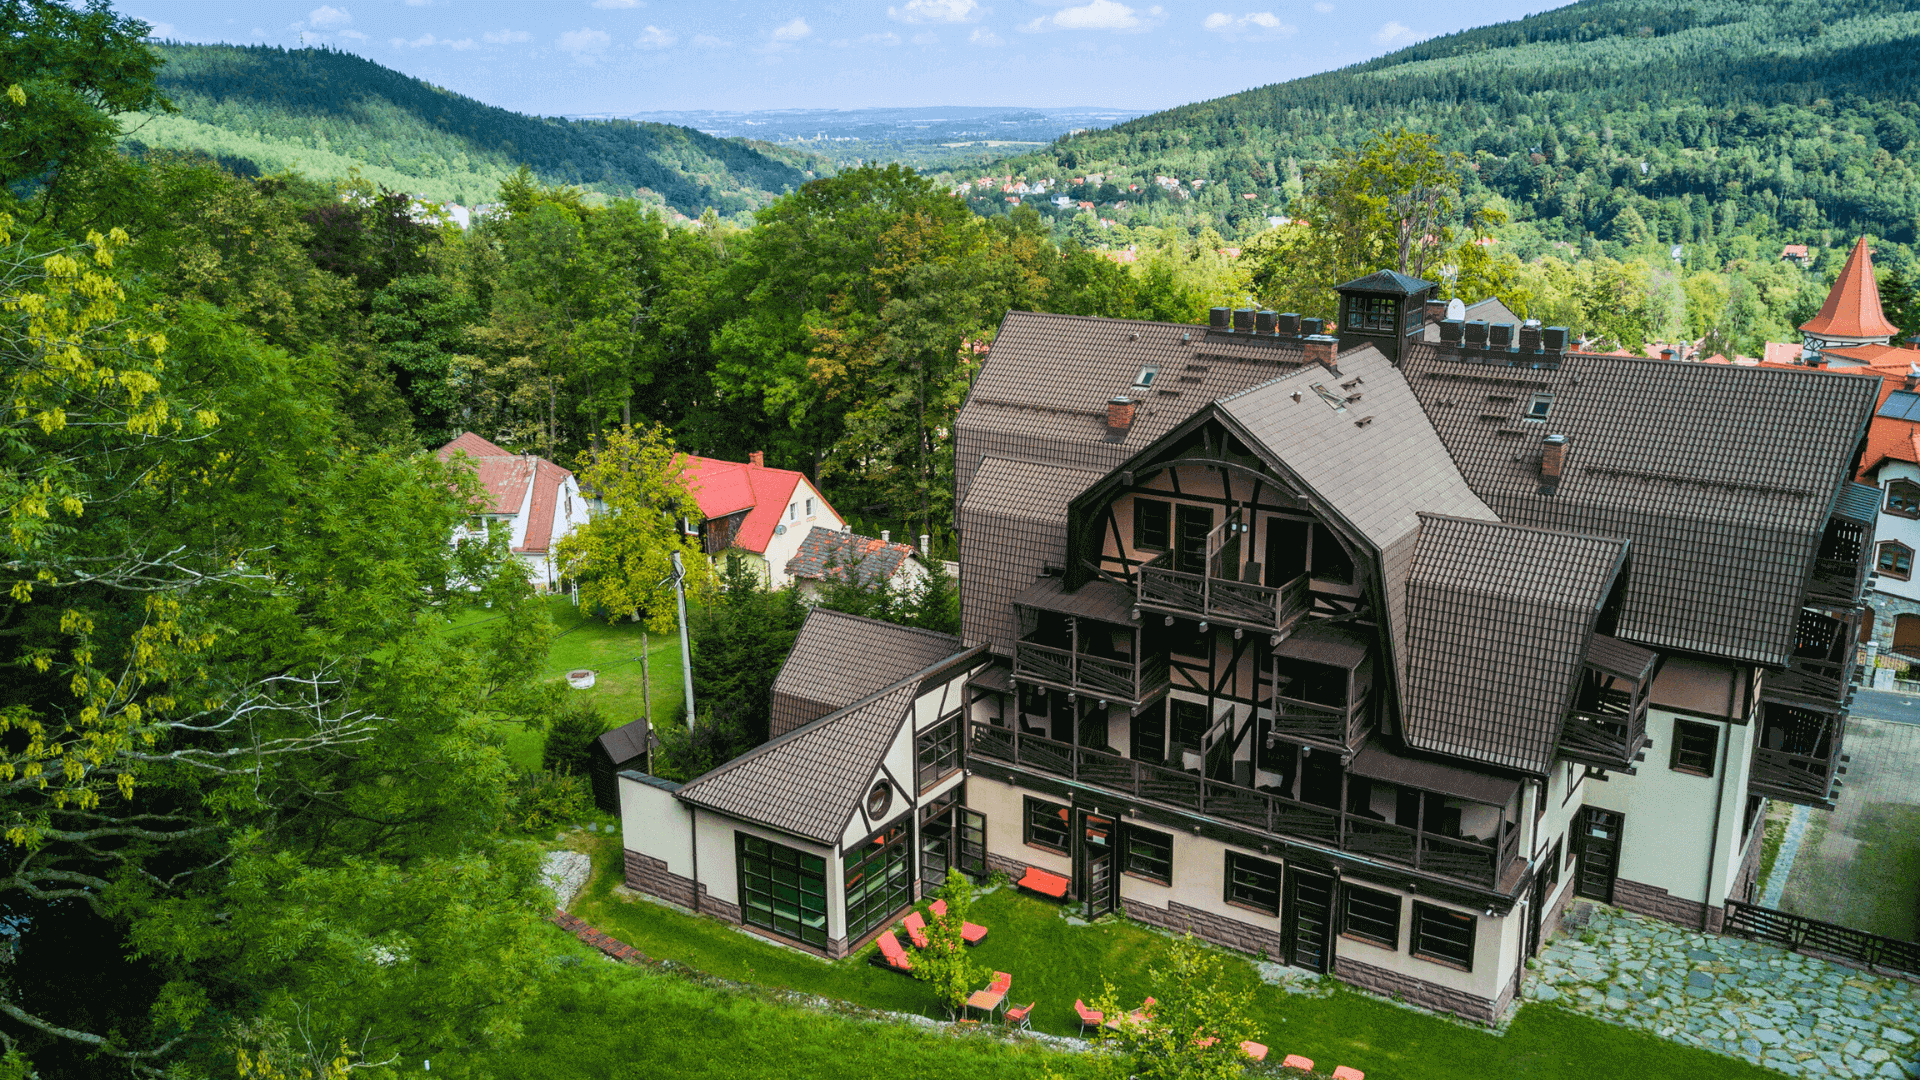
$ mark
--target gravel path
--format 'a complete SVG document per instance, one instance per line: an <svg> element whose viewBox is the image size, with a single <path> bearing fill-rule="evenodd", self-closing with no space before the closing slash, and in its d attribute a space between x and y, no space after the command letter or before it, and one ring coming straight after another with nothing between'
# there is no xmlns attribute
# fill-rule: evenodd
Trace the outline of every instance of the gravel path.
<svg viewBox="0 0 1920 1080"><path fill-rule="evenodd" d="M1920 1078L1920 986L1746 940L1697 933L1619 910L1580 903L1568 916L1565 930L1544 949L1522 994L1530 1001L1552 1002L1677 1041L1738 1057L1791 1076L1905 1079Z"/></svg>

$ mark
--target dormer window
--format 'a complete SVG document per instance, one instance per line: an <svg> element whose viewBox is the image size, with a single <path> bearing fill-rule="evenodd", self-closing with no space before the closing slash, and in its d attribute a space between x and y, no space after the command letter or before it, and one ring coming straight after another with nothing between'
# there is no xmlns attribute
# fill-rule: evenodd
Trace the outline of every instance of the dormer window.
<svg viewBox="0 0 1920 1080"><path fill-rule="evenodd" d="M1534 394L1529 404L1523 419L1530 421L1543 421L1547 419L1551 412L1553 401L1552 394Z"/></svg>
<svg viewBox="0 0 1920 1080"><path fill-rule="evenodd" d="M1886 509L1890 514L1910 518L1920 518L1920 485L1908 480L1894 480L1887 485Z"/></svg>
<svg viewBox="0 0 1920 1080"><path fill-rule="evenodd" d="M1389 297L1375 297L1355 296L1350 299L1348 306L1347 326L1350 330L1392 333L1395 329L1396 301Z"/></svg>
<svg viewBox="0 0 1920 1080"><path fill-rule="evenodd" d="M1139 371L1133 384L1135 388L1146 388L1151 387L1157 375L1157 367L1144 367Z"/></svg>

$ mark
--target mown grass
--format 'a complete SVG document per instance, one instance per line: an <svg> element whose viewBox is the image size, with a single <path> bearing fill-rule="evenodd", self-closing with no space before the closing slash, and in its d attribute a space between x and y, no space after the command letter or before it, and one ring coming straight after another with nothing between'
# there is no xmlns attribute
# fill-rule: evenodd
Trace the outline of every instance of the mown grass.
<svg viewBox="0 0 1920 1080"><path fill-rule="evenodd" d="M1254 990L1256 1018L1276 1058L1293 1052L1313 1059L1323 1071L1347 1064L1383 1080L1483 1080L1513 1078L1576 1080L1599 1076L1684 1077L1694 1080L1757 1080L1778 1075L1737 1060L1680 1045L1550 1006L1527 1005L1500 1035L1335 985L1325 997L1295 994L1261 983L1251 962L1230 953L1229 978ZM690 916L650 902L623 899L612 892L621 875L618 839L593 837L586 843L595 860L595 879L573 906L574 913L657 959L672 959L715 975L827 996L874 1008L945 1017L925 985L867 963L872 949L834 964L771 943L711 919ZM1078 1033L1072 1002L1099 994L1103 976L1116 984L1123 1002L1137 1001L1153 989L1148 971L1166 956L1167 936L1121 919L1074 927L1053 904L1003 890L981 897L972 918L992 931L974 953L985 969L1011 972L1014 1002L1036 1001L1034 1028L1056 1034ZM796 1063L791 1075L813 1075L814 1062Z"/></svg>

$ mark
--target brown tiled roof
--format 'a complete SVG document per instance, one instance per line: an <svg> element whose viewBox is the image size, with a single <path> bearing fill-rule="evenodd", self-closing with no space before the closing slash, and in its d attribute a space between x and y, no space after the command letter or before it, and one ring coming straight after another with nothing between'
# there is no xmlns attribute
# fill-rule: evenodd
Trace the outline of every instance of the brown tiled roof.
<svg viewBox="0 0 1920 1080"><path fill-rule="evenodd" d="M1406 586L1410 652L1403 699L1403 735L1409 746L1536 774L1548 771L1596 620L1626 559L1627 541L1484 521L1422 514L1417 553Z"/></svg>
<svg viewBox="0 0 1920 1080"><path fill-rule="evenodd" d="M1073 592L1065 591L1063 577L1049 577L1040 580L1013 597L1012 603L1123 626L1131 626L1135 595L1131 589L1113 582L1097 579L1087 582Z"/></svg>
<svg viewBox="0 0 1920 1080"><path fill-rule="evenodd" d="M810 531L785 569L789 576L802 579L845 578L847 566L854 566L863 586L891 579L904 563L915 556L915 549L909 544L893 543L816 525Z"/></svg>
<svg viewBox="0 0 1920 1080"><path fill-rule="evenodd" d="M890 746L912 715L913 703L924 681L970 664L981 656L981 650L966 650L940 659L836 712L782 735L686 784L677 795L684 801L824 844L838 842Z"/></svg>
<svg viewBox="0 0 1920 1080"><path fill-rule="evenodd" d="M1339 357L1339 376L1317 365L1222 400L1217 409L1242 430L1249 445L1263 451L1285 472L1291 473L1330 513L1380 553L1385 579L1382 583L1396 670L1405 669L1404 583L1422 511L1490 519L1495 516L1461 477L1402 374L1370 345ZM1339 412L1321 396L1321 389L1341 400Z"/></svg>
<svg viewBox="0 0 1920 1080"><path fill-rule="evenodd" d="M776 737L849 705L894 682L965 649L958 637L816 607L809 613L773 685L771 732Z"/></svg>
<svg viewBox="0 0 1920 1080"><path fill-rule="evenodd" d="M1857 242L1819 313L1799 328L1808 334L1850 338L1887 338L1900 331L1885 318L1873 271L1870 251L1863 235Z"/></svg>
<svg viewBox="0 0 1920 1080"><path fill-rule="evenodd" d="M1018 634L1012 598L1040 578L1043 565L1061 566L1065 558L1068 504L1074 497L1101 478L1101 472L989 456L980 466L957 516L963 571L959 584L962 607L963 635L968 643L989 645L997 653L1010 656Z"/></svg>
<svg viewBox="0 0 1920 1080"><path fill-rule="evenodd" d="M1461 361L1418 342L1406 348L1402 368L1460 471L1477 495L1505 521L1632 539L1635 557L1616 634L1641 644L1768 664L1784 664L1792 649L1794 625L1820 540L1881 386L1879 379L1805 370L1672 363L1567 353L1554 369L1534 370ZM1541 493L1541 439L1548 433L1568 436L1564 474L1551 494ZM1543 424L1519 420L1536 393L1552 394L1551 410Z"/></svg>
<svg viewBox="0 0 1920 1080"><path fill-rule="evenodd" d="M619 767L646 754L654 740L647 720L643 718L611 730L598 737L596 741L614 765Z"/></svg>

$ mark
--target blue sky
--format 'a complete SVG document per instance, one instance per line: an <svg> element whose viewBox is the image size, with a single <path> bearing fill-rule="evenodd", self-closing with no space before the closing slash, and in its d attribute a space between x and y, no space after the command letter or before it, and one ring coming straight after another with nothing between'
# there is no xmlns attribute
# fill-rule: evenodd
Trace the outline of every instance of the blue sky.
<svg viewBox="0 0 1920 1080"><path fill-rule="evenodd" d="M1503 21L1559 5L1539 0L1493 0L1469 6L1404 0L1206 0L881 0L865 3L799 3L788 0L383 0L249 0L119 0L118 10L152 23L160 36L199 42L331 45L492 104L542 114L626 113L657 110L969 105L1092 106L1154 110L1351 64L1437 34Z"/></svg>

